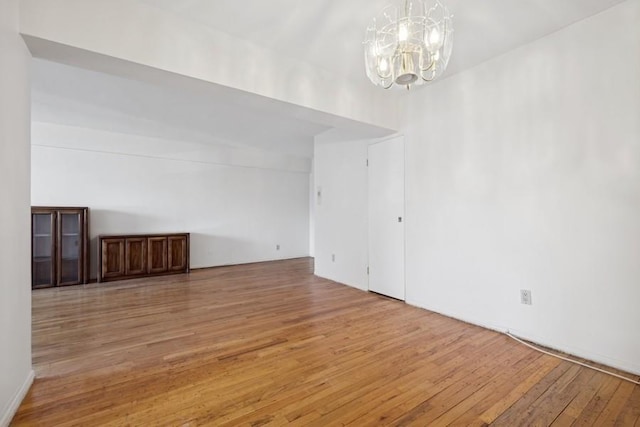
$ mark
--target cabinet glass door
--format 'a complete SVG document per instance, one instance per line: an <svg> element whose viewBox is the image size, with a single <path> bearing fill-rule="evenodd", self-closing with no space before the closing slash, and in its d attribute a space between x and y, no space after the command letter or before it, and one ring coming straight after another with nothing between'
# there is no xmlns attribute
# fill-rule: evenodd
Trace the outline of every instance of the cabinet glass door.
<svg viewBox="0 0 640 427"><path fill-rule="evenodd" d="M37 287L54 286L55 282L54 275L54 238L53 233L54 219L54 215L50 213L37 213L32 215L32 255L33 259L32 268L32 287Z"/></svg>
<svg viewBox="0 0 640 427"><path fill-rule="evenodd" d="M71 213L59 212L59 268L60 268L58 280L60 285L67 285L80 283L81 277L81 213Z"/></svg>

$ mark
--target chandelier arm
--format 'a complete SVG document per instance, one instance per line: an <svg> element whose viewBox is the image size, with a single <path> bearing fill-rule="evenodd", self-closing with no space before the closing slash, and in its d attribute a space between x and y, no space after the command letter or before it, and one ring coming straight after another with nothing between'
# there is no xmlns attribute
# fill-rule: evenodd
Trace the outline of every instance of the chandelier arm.
<svg viewBox="0 0 640 427"><path fill-rule="evenodd" d="M379 73L378 67L376 67L376 73L379 79L383 82L387 79L390 79L390 81L389 85L386 86L382 84L380 86L384 88L385 89L389 89L393 84L392 72L391 71L391 75L387 77L383 76Z"/></svg>
<svg viewBox="0 0 640 427"><path fill-rule="evenodd" d="M435 72L434 75L432 78L425 78L422 74L422 72L420 76L422 79L423 80L427 82L432 82L435 78Z"/></svg>
<svg viewBox="0 0 640 427"><path fill-rule="evenodd" d="M376 73L378 77L382 80L384 80L392 77L391 76L390 74L390 76L386 76L386 77L380 74L376 66Z"/></svg>
<svg viewBox="0 0 640 427"><path fill-rule="evenodd" d="M388 61L389 72L389 76L384 76L380 74L379 69L380 68L376 67L376 73L379 78L383 80L390 78L393 83L394 77L393 64L395 59L399 56L398 55L397 50L393 55L388 58L387 63Z"/></svg>
<svg viewBox="0 0 640 427"><path fill-rule="evenodd" d="M430 67L424 68L420 67L420 71L423 72L428 71L435 67L435 61L432 60L429 66Z"/></svg>

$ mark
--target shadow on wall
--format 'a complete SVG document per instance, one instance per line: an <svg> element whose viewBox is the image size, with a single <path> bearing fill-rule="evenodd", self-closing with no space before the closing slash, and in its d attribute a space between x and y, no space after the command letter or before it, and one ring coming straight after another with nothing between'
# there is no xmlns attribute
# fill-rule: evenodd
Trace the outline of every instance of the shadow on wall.
<svg viewBox="0 0 640 427"><path fill-rule="evenodd" d="M264 257L264 251L260 251L255 242L247 239L241 239L234 237L228 237L210 233L192 232L190 238L190 259L192 268L203 268L236 264L260 261L260 256Z"/></svg>
<svg viewBox="0 0 640 427"><path fill-rule="evenodd" d="M190 233L190 264L192 268L202 268L271 260L282 258L287 253L270 247L266 248L265 243L254 240L223 236L215 233L219 230L212 229L200 230L195 231L187 225L179 224L174 227L167 227L167 224L172 222L163 217L112 210L96 209L90 209L90 241L89 245L90 267L90 277L92 281L97 278L99 269L99 235L145 234L183 232ZM266 252L272 256L265 256Z"/></svg>
<svg viewBox="0 0 640 427"><path fill-rule="evenodd" d="M277 240L260 236L253 236L251 232L237 224L231 229L224 229L226 224L215 224L214 220L206 224L191 224L168 217L155 214L141 213L102 209L90 209L90 276L92 280L97 279L99 268L99 235L149 234L160 233L178 233L185 232L190 233L190 264L192 268L203 268L275 260L300 256L299 250L289 245L286 239L281 240L282 247L277 247L273 242ZM235 232L242 235L233 237L223 235L223 233Z"/></svg>

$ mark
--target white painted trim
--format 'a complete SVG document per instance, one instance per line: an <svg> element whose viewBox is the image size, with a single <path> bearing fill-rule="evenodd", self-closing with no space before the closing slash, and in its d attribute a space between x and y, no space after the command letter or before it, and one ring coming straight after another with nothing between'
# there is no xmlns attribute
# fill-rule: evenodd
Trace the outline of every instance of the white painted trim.
<svg viewBox="0 0 640 427"><path fill-rule="evenodd" d="M35 374L33 370L30 370L23 384L18 391L14 397L6 411L0 419L0 427L8 427L10 423L17 411L24 398L29 390L35 378Z"/></svg>

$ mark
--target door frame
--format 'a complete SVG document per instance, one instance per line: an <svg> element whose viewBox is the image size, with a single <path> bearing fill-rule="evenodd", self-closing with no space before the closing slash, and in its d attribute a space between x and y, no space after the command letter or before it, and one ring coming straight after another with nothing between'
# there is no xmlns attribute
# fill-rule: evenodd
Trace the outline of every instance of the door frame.
<svg viewBox="0 0 640 427"><path fill-rule="evenodd" d="M403 155L402 182L403 192L402 207L403 213L402 220L403 224L402 243L402 250L403 254L402 258L403 286L403 297L402 301L406 302L407 297L406 286L406 221L407 217L406 188L406 141L404 133L397 133L392 135L372 140L370 142L367 146L367 167L369 167L369 147L376 144L381 143L395 139L400 138L402 139L403 147ZM370 266L370 251L371 231L369 227L368 233L367 254L368 266ZM367 289L369 292L378 293L370 289L370 267L367 267ZM367 193L369 197L370 188L369 171L367 172ZM370 228L371 216L369 206L368 206L367 211L369 226ZM384 297L394 298L386 295ZM368 200L368 205L371 202Z"/></svg>

